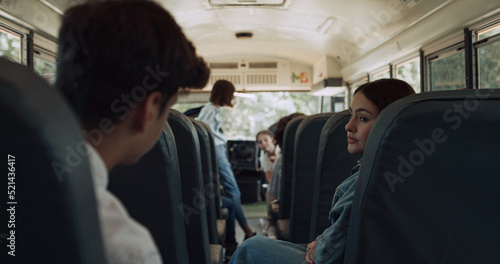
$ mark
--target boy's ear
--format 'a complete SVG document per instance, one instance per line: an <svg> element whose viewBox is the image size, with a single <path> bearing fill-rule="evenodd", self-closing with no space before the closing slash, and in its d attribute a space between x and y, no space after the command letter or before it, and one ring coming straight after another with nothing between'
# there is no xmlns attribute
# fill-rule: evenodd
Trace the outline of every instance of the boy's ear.
<svg viewBox="0 0 500 264"><path fill-rule="evenodd" d="M159 92L155 91L148 95L138 106L135 120L134 125L141 133L145 132L147 127L151 121L155 120L161 114L159 108L161 101L163 95Z"/></svg>

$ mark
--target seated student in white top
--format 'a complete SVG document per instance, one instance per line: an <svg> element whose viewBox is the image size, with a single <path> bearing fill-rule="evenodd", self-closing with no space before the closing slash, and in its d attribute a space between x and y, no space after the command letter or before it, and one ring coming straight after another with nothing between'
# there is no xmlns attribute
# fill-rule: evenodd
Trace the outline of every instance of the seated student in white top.
<svg viewBox="0 0 500 264"><path fill-rule="evenodd" d="M108 173L114 166L134 163L154 146L165 124L170 107L176 102L178 88L203 87L207 81L210 72L204 61L196 55L193 45L186 38L170 14L153 1L125 0L123 1L93 1L69 9L65 14L59 37L59 54L57 70L56 86L65 96L80 120L83 133L87 141L87 149L95 188L98 210L108 263L162 263L162 258L148 230L129 216L126 210L119 200L107 190Z"/></svg>
<svg viewBox="0 0 500 264"><path fill-rule="evenodd" d="M265 153L260 157L261 169L264 171L267 183L271 184L272 180L272 174L275 162L280 157L281 153L279 146L275 145L274 135L272 131L268 130L262 130L257 133L256 137L256 141L259 149ZM274 224L272 220L271 205L272 200L275 200L266 192L266 200L268 207L268 218L264 227L264 234L271 238L277 238Z"/></svg>
<svg viewBox="0 0 500 264"><path fill-rule="evenodd" d="M274 139L274 135L272 131L268 130L260 130L256 136L256 141L259 149L265 153L260 157L260 163L265 174L267 182L271 183L273 167L275 160L281 155L281 151L279 147Z"/></svg>

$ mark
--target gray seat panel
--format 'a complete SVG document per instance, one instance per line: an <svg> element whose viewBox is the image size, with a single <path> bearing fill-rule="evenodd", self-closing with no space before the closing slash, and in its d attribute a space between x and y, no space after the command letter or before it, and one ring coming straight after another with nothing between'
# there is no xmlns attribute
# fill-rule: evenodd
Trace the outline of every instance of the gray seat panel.
<svg viewBox="0 0 500 264"><path fill-rule="evenodd" d="M135 164L128 166L119 166L111 170L108 189L116 195L126 207L130 215L149 230L154 239L164 262L189 263L183 214L179 209L182 204L181 182L175 140L170 126L166 123L162 133L156 145Z"/></svg>
<svg viewBox="0 0 500 264"><path fill-rule="evenodd" d="M0 121L2 125L0 150L4 158L5 169L14 168L15 178L9 181L7 171L3 182L5 190L13 191L11 200L14 204L3 203L2 210L5 216L12 220L9 209L15 209L15 226L8 228L7 219L2 230L10 237L13 230L15 239L6 241L15 241L15 257L8 256L7 252L12 250L2 243L4 258L9 258L12 263L101 264L106 262L93 185L83 139L76 116L59 93L42 79L26 67L0 58ZM12 166L8 166L8 155L14 156L15 160ZM8 182L15 183L15 190L8 188Z"/></svg>
<svg viewBox="0 0 500 264"><path fill-rule="evenodd" d="M483 89L425 93L403 98L383 110L373 127L366 146L351 213L345 263L498 263L500 259L500 191L500 175L497 163L500 156L500 90Z"/></svg>

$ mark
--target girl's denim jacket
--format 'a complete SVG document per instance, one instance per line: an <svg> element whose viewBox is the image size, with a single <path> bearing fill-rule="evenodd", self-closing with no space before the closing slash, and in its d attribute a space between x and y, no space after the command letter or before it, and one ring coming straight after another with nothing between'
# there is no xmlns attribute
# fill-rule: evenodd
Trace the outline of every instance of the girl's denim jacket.
<svg viewBox="0 0 500 264"><path fill-rule="evenodd" d="M354 173L337 187L336 191L333 197L332 206L329 215L332 225L316 238L317 243L315 250L315 263L344 263L344 258L345 248L347 240L347 233L353 199L354 195L355 187L359 174L359 164L353 169Z"/></svg>

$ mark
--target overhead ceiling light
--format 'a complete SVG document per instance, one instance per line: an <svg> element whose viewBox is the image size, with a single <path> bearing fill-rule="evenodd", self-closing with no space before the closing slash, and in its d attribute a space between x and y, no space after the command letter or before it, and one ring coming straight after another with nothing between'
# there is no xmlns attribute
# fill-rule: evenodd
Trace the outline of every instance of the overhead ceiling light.
<svg viewBox="0 0 500 264"><path fill-rule="evenodd" d="M252 38L253 34L252 32L239 32L235 33L236 38L241 39L248 39Z"/></svg>
<svg viewBox="0 0 500 264"><path fill-rule="evenodd" d="M321 34L325 34L334 24L337 20L337 18L332 16L330 17L329 17L318 27L317 32Z"/></svg>

